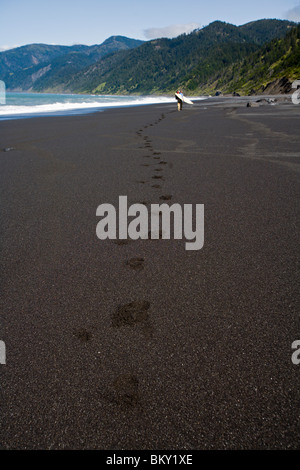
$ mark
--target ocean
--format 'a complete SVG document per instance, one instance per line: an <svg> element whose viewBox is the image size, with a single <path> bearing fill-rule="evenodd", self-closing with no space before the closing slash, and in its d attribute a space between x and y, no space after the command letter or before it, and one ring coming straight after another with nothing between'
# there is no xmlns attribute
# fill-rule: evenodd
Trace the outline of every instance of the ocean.
<svg viewBox="0 0 300 470"><path fill-rule="evenodd" d="M0 120L15 119L28 117L47 116L52 116L89 113L103 110L107 108L142 105L160 103L175 103L174 97L160 96L128 96L106 95L89 95L67 94L25 93L12 93L8 92L6 95L6 104L0 105Z"/></svg>

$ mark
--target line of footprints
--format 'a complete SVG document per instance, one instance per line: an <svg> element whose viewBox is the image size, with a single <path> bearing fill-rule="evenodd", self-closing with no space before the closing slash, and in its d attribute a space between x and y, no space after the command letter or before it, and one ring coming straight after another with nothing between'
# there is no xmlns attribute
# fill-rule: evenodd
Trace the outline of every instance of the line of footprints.
<svg viewBox="0 0 300 470"><path fill-rule="evenodd" d="M123 305L119 305L113 315L111 324L113 328L118 328L126 326L133 326L140 323L144 334L149 340L152 336L153 329L149 319L148 312L150 308L150 302L143 300L138 300ZM152 159L154 163L147 162L140 165L151 168L154 172L151 178L153 181L152 188L157 189L162 189L161 183L165 180L163 174L163 169L169 163L161 159L161 152L155 151L152 145L151 139L144 133L147 128L156 125L164 119L165 115L163 114L153 123L146 125L135 133L143 140L143 145L138 148L147 149L147 154L142 156L142 158ZM135 374L130 373L119 375L113 383L115 395L113 401L124 409L130 408L139 404L139 381ZM140 257L135 257L125 261L125 266L132 270L139 271L144 270L144 258ZM89 342L93 337L92 333L84 329L79 329L74 332L74 336L83 343ZM115 240L114 243L121 246L130 243L131 240ZM161 195L159 199L162 201L170 201L173 195ZM142 180L137 183L142 184L148 183ZM149 203L143 200L141 204L147 205ZM149 239L151 238L149 233Z"/></svg>

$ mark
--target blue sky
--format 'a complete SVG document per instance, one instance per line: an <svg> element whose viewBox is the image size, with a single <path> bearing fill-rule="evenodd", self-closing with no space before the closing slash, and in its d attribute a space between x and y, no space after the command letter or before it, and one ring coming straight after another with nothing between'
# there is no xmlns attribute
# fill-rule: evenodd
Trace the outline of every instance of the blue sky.
<svg viewBox="0 0 300 470"><path fill-rule="evenodd" d="M0 0L0 15L1 19L0 38L0 50L32 43L62 44L66 45L79 44L99 44L112 35L121 35L138 39L149 39L157 37L174 37L183 32L189 32L193 29L206 25L217 19L238 25L262 18L274 18L300 20L300 0L253 0L249 1L235 0L215 0L210 2L206 0L154 0L150 1L138 0L8 0Z"/></svg>

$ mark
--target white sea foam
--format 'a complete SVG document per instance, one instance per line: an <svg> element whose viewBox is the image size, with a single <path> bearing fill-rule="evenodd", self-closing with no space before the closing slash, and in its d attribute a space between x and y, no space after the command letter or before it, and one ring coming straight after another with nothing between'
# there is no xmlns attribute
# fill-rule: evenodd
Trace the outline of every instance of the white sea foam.
<svg viewBox="0 0 300 470"><path fill-rule="evenodd" d="M94 110L106 108L143 105L165 103L174 103L174 97L160 96L161 97L145 96L142 97L134 96L127 97L123 96L104 96L90 95L86 97L81 95L55 95L56 100L54 103L54 96L42 94L23 94L23 96L15 94L12 104L7 104L0 107L0 119L26 116L33 115L38 116L42 115L79 113L86 112L91 112ZM26 97L26 104L23 103ZM42 101L44 104L37 104Z"/></svg>

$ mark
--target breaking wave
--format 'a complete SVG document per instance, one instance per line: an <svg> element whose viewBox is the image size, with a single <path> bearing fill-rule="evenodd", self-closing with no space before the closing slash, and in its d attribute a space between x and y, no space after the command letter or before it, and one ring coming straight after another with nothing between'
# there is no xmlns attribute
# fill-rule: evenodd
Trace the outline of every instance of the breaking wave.
<svg viewBox="0 0 300 470"><path fill-rule="evenodd" d="M157 97L151 96L126 96L68 95L48 94L26 93L7 93L6 105L0 105L0 119L8 119L22 117L49 115L55 115L78 114L91 112L108 108L116 107L133 106L164 103L175 103L174 97L162 96Z"/></svg>

